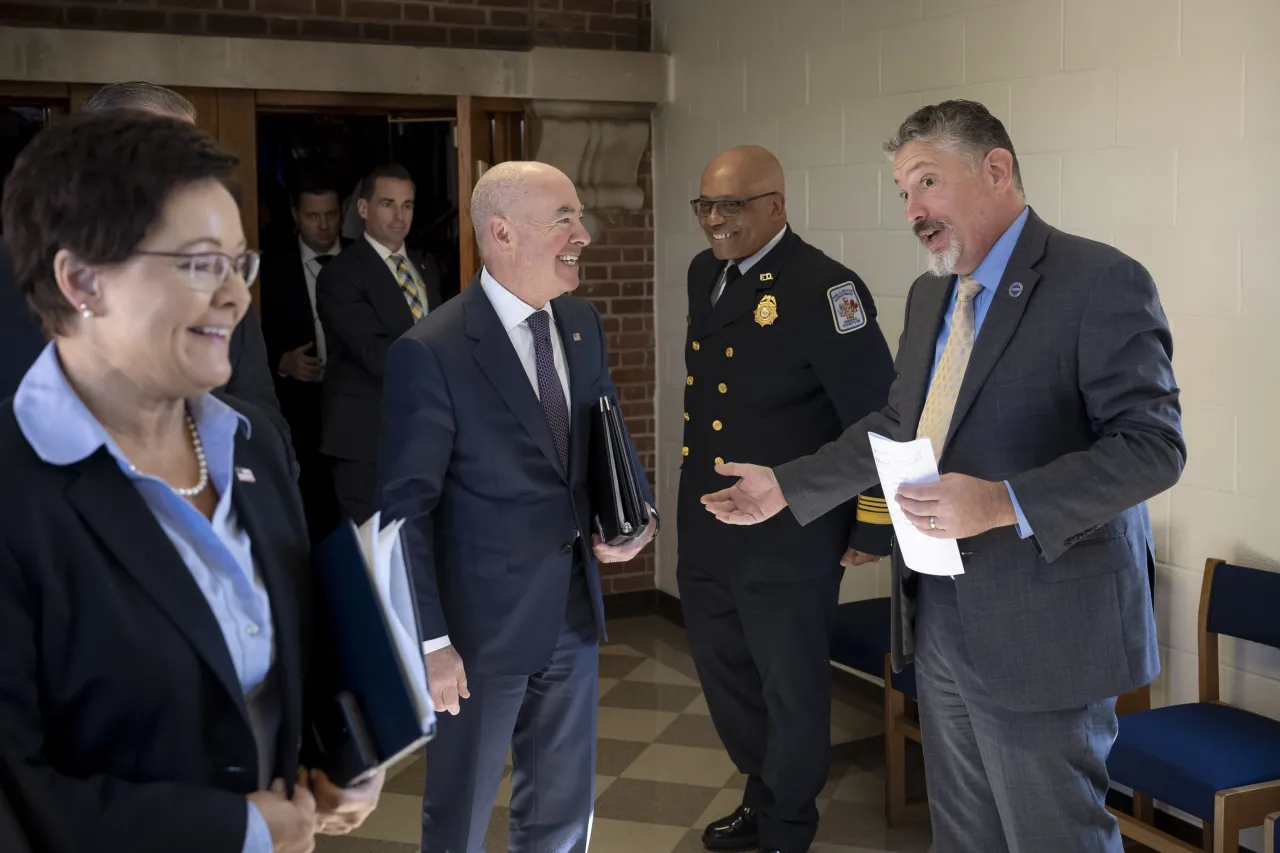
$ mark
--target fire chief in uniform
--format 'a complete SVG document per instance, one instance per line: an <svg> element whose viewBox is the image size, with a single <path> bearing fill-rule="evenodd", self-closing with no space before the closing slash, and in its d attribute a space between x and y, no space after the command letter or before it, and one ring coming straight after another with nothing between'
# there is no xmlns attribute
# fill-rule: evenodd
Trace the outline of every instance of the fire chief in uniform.
<svg viewBox="0 0 1280 853"><path fill-rule="evenodd" d="M873 561L889 552L891 524L880 489L869 490L805 528L788 514L753 528L722 525L701 506L700 496L730 484L713 469L725 459L746 459L768 466L817 449L884 403L895 373L869 291L855 274L806 243L787 226L783 172L772 153L745 146L723 152L706 168L693 209L712 247L693 258L687 278L690 313L686 347L685 434L678 514L679 536L678 582L691 649L716 730L739 770L749 777L740 809L707 827L702 840L709 849L804 853L812 842L818 821L815 799L827 780L831 681L827 651L844 567Z"/></svg>

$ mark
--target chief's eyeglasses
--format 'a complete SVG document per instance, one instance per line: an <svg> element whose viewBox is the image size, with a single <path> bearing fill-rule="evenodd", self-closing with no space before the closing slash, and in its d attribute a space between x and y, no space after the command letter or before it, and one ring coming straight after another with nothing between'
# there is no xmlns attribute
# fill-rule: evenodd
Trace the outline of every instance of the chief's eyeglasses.
<svg viewBox="0 0 1280 853"><path fill-rule="evenodd" d="M774 191L743 199L733 199L711 200L699 198L690 201L691 208L697 217L704 218L712 215L713 211L718 211L720 216L727 218L732 218L738 216L749 202L779 194Z"/></svg>
<svg viewBox="0 0 1280 853"><path fill-rule="evenodd" d="M249 250L235 257L222 253L214 252L182 253L147 251L142 251L135 253L144 256L178 259L182 261L177 267L181 270L187 272L196 287L217 287L225 282L230 273L234 270L248 288L255 281L259 270L261 255L257 250Z"/></svg>

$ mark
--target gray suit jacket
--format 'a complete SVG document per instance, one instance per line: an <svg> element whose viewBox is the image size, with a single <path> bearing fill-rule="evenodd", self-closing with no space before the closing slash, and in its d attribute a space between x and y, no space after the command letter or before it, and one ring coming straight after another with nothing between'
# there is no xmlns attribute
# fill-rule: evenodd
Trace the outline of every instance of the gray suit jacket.
<svg viewBox="0 0 1280 853"><path fill-rule="evenodd" d="M1140 264L1111 247L1063 233L1045 224L1032 210L981 328L960 391L939 469L995 481L1008 480L1035 535L1024 541L1008 526L960 542L966 573L955 580L965 642L988 690L999 703L1018 712L1061 709L1124 693L1150 682L1160 670L1148 575L1154 568L1153 540L1145 501L1176 483L1185 462L1178 391L1171 366L1172 338L1153 280ZM888 406L854 425L815 454L781 466L775 472L794 515L804 525L860 492L877 479L867 434L873 431L898 440L915 439L941 325L950 297L950 279L924 275L911 288ZM915 576L894 552L892 663L899 669L912 659Z"/></svg>

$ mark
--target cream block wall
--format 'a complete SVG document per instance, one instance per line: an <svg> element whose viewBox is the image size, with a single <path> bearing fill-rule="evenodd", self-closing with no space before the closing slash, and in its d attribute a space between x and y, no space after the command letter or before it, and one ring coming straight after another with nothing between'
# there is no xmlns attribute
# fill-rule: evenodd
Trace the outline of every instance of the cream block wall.
<svg viewBox="0 0 1280 853"><path fill-rule="evenodd" d="M657 113L655 153L658 242L659 428L662 504L674 507L680 457L687 264L706 245L687 206L707 159L724 147L753 141L773 147L786 167L792 224L805 238L859 272L875 295L885 333L896 350L907 288L923 267L922 252L909 231L880 144L912 109L954 96L980 100L1006 122L1019 154L1030 203L1053 225L1115 245L1145 263L1158 284L1175 335L1175 366L1183 395L1189 462L1180 485L1151 502L1160 562L1156 605L1164 663L1156 701L1190 701L1196 694L1196 611L1204 560L1210 556L1280 570L1280 517L1274 497L1280 478L1280 241L1274 226L1280 219L1280 0L708 0L654 0L655 44L673 57L672 98ZM1225 651L1223 689L1227 699L1280 718L1280 653L1241 645ZM845 599L887 594L885 569L846 573ZM675 536L665 535L660 549L659 584L675 593Z"/></svg>

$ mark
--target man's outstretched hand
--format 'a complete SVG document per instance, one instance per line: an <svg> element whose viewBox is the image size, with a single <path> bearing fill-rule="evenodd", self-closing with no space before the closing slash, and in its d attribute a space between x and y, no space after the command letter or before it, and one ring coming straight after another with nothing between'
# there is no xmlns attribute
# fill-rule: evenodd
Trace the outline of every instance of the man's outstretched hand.
<svg viewBox="0 0 1280 853"><path fill-rule="evenodd" d="M739 478L736 484L726 489L702 497L701 501L708 510L724 523L742 525L751 525L760 523L775 515L787 506L787 502L771 469L763 466L735 463L725 463L715 466L716 472L722 476Z"/></svg>

